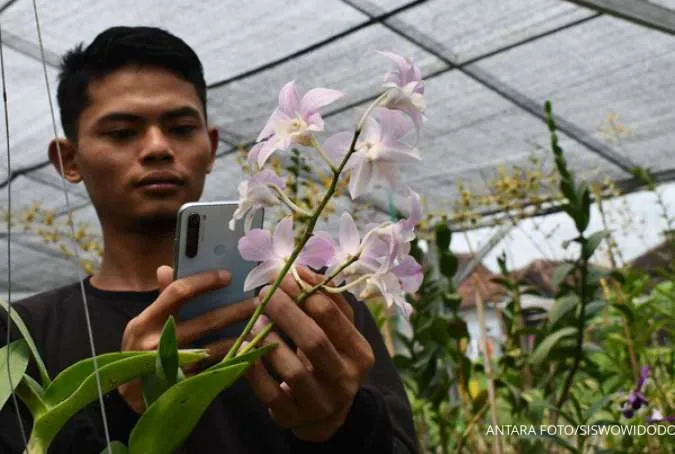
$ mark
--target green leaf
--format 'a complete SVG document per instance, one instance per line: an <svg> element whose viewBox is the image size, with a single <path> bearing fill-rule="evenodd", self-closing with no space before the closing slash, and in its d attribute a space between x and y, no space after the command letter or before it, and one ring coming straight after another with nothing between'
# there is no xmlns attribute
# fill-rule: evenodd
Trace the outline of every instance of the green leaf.
<svg viewBox="0 0 675 454"><path fill-rule="evenodd" d="M442 299L445 307L454 313L458 310L461 304L462 298L460 294L456 293L444 292L442 295Z"/></svg>
<svg viewBox="0 0 675 454"><path fill-rule="evenodd" d="M399 354L396 354L393 358L393 360L394 364L399 371L411 369L410 368L412 364L412 361L410 357Z"/></svg>
<svg viewBox="0 0 675 454"><path fill-rule="evenodd" d="M506 278L502 276L492 277L491 281L505 288L510 290L514 290L517 286L517 285L507 278Z"/></svg>
<svg viewBox="0 0 675 454"><path fill-rule="evenodd" d="M458 267L458 259L452 252L448 251L440 251L439 261L441 274L447 278L452 279L456 272Z"/></svg>
<svg viewBox="0 0 675 454"><path fill-rule="evenodd" d="M593 317L599 313L605 308L607 303L604 301L592 301L586 305L585 316L587 320Z"/></svg>
<svg viewBox="0 0 675 454"><path fill-rule="evenodd" d="M163 374L163 378L167 381L168 387L176 383L179 366L177 344L174 318L170 316L164 326L161 335L158 350L158 373Z"/></svg>
<svg viewBox="0 0 675 454"><path fill-rule="evenodd" d="M44 392L40 384L27 374L25 374L16 390L16 393L28 408L34 419L45 413L48 409L42 398Z"/></svg>
<svg viewBox="0 0 675 454"><path fill-rule="evenodd" d="M578 399L574 393L570 393L569 398L569 402L570 402L572 406L574 411L574 415L576 418L573 422L578 425L582 423L583 419L583 414L580 403Z"/></svg>
<svg viewBox="0 0 675 454"><path fill-rule="evenodd" d="M571 452L575 454L578 452L576 448L568 441L555 435L550 435L546 434L545 436L551 439L557 444Z"/></svg>
<svg viewBox="0 0 675 454"><path fill-rule="evenodd" d="M589 187L586 182L581 182L577 190L577 196L580 203L578 207L576 215L574 219L577 229L580 233L585 231L588 225L590 218L590 206L591 200Z"/></svg>
<svg viewBox="0 0 675 454"><path fill-rule="evenodd" d="M463 319L459 318L454 318L447 323L447 328L449 336L454 339L468 338L470 337L467 324Z"/></svg>
<svg viewBox="0 0 675 454"><path fill-rule="evenodd" d="M21 335L26 341L33 357L36 362L42 385L45 389L51 381L49 374L27 327L16 310L11 310L11 316L12 324L17 327ZM5 311L9 313L9 307L7 302L1 299L0 300L0 305Z"/></svg>
<svg viewBox="0 0 675 454"><path fill-rule="evenodd" d="M170 453L179 447L191 432L205 410L220 392L233 384L245 371L249 367L250 363L243 363L230 365L207 371L186 379L175 385L168 390L146 410L137 423L132 432L129 439L129 449L131 453L154 453L159 454Z"/></svg>
<svg viewBox="0 0 675 454"><path fill-rule="evenodd" d="M613 303L612 306L613 307L623 313L626 318L630 324L632 324L634 320L634 315L632 309L626 304Z"/></svg>
<svg viewBox="0 0 675 454"><path fill-rule="evenodd" d="M575 263L563 263L554 270L551 280L554 287L559 288L564 279L575 269Z"/></svg>
<svg viewBox="0 0 675 454"><path fill-rule="evenodd" d="M574 335L577 333L577 328L573 327L565 327L547 336L536 348L528 360L532 364L537 365L543 362L548 356L551 350L562 338Z"/></svg>
<svg viewBox="0 0 675 454"><path fill-rule="evenodd" d="M588 259L592 257L595 251L599 246L603 240L609 236L609 232L603 230L603 231L596 232L587 238L582 247L582 253L585 259Z"/></svg>
<svg viewBox="0 0 675 454"><path fill-rule="evenodd" d="M594 342L588 341L589 342L584 342L582 346L583 351L588 354L595 353L600 353L604 351L604 348L600 345Z"/></svg>
<svg viewBox="0 0 675 454"><path fill-rule="evenodd" d="M571 310L577 306L579 302L579 297L574 294L570 294L556 300L550 310L548 315L550 324L554 325Z"/></svg>
<svg viewBox="0 0 675 454"><path fill-rule="evenodd" d="M0 409L2 409L7 401L11 396L19 385L27 369L30 357L30 349L25 339L20 339L0 348Z"/></svg>
<svg viewBox="0 0 675 454"><path fill-rule="evenodd" d="M594 403L591 407L585 414L583 423L588 423L591 419L598 411L603 409L614 397L612 394L608 394L599 400Z"/></svg>
<svg viewBox="0 0 675 454"><path fill-rule="evenodd" d="M127 454L128 450L126 446L122 443L118 441L112 441L109 446L104 449L100 454Z"/></svg>
<svg viewBox="0 0 675 454"><path fill-rule="evenodd" d="M86 358L78 362L63 370L45 390L44 399L48 406L52 406L56 405L71 395L82 383L87 377L94 373L94 358ZM148 352L114 352L96 356L97 365L99 369L113 362L147 353Z"/></svg>
<svg viewBox="0 0 675 454"><path fill-rule="evenodd" d="M443 222L439 222L435 227L435 238L437 247L441 251L447 251L450 246L452 233L447 223Z"/></svg>
<svg viewBox="0 0 675 454"><path fill-rule="evenodd" d="M92 372L84 380L76 382L77 387L67 398L51 408L43 415L35 419L33 429L33 434L46 442L51 441L56 434L75 413L88 404L99 397L96 374ZM150 374L155 370L157 351L147 352L124 352L133 355L111 362L98 368L102 394L106 394L116 389L122 384L136 378ZM191 363L209 356L202 351L184 350L179 352L179 360L181 364ZM65 382L64 388L72 388L72 382ZM45 392L45 402L48 403L47 398L49 392L48 388ZM73 373L70 378L81 377L81 375ZM61 389L50 392L60 395ZM87 369L93 371L91 363ZM53 398L54 394L50 394Z"/></svg>
<svg viewBox="0 0 675 454"><path fill-rule="evenodd" d="M446 345L450 338L450 329L448 321L442 318L434 318L432 322L431 329L431 335L433 340L437 343L442 345Z"/></svg>
<svg viewBox="0 0 675 454"><path fill-rule="evenodd" d="M178 371L180 370L178 366L177 342L175 332L175 323L174 319L171 315L167 320L161 333L158 348L158 354L156 362L156 369L154 374L148 376L143 379L143 395L146 406L150 406L160 395L178 381Z"/></svg>

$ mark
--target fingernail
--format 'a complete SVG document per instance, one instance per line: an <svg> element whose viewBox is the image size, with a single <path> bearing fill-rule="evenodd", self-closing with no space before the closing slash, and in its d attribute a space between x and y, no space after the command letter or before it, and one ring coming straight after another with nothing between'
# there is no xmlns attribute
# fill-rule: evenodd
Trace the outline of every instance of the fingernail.
<svg viewBox="0 0 675 454"><path fill-rule="evenodd" d="M262 315L255 321L254 325L252 328L252 332L256 333L256 334L260 332L265 326L269 324L269 319L266 315Z"/></svg>
<svg viewBox="0 0 675 454"><path fill-rule="evenodd" d="M230 278L230 274L228 271L222 270L218 272L218 276L220 280L227 280Z"/></svg>
<svg viewBox="0 0 675 454"><path fill-rule="evenodd" d="M250 343L249 341L244 340L240 346L238 353L243 351Z"/></svg>

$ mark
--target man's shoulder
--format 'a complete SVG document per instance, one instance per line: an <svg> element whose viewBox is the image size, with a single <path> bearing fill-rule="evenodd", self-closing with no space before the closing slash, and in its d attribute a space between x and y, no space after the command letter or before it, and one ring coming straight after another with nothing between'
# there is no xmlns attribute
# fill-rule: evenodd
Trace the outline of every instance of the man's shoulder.
<svg viewBox="0 0 675 454"><path fill-rule="evenodd" d="M35 294L17 301L13 302L13 308L15 305L20 312L27 312L33 315L38 315L50 310L55 304L57 305L62 302L71 299L73 295L80 295L80 282L74 282L69 284L53 289Z"/></svg>

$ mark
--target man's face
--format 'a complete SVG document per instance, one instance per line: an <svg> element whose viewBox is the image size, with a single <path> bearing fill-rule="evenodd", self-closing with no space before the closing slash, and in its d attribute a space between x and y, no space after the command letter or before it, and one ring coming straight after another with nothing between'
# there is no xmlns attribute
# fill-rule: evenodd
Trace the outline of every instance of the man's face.
<svg viewBox="0 0 675 454"><path fill-rule="evenodd" d="M202 192L205 176L212 168L218 137L216 129L207 129L201 102L193 85L166 70L144 67L130 67L119 70L104 78L90 84L88 92L90 103L80 116L78 128L78 142L75 157L78 170L103 223L121 224L130 227L157 224L167 225L174 222L178 208L184 203L198 200Z"/></svg>

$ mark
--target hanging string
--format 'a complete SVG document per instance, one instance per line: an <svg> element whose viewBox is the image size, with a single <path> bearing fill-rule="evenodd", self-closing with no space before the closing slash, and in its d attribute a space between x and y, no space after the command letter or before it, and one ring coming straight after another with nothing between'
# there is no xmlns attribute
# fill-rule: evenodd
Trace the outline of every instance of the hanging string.
<svg viewBox="0 0 675 454"><path fill-rule="evenodd" d="M61 178L62 188L65 197L69 227L71 231L71 238L77 262L76 265L79 280L84 312L94 369L101 413L108 454L113 454L110 445L111 442L109 433L98 364L97 360L89 311L86 294L84 287L84 280L83 271L80 266L81 260L78 246L75 240L75 229L73 219L71 206L64 176L64 169L57 129L55 114L53 104L51 97L51 91L48 74L45 56L45 51L43 42L37 6L37 1L33 0L33 8L35 20L43 70L49 105L54 138L57 149Z"/></svg>
<svg viewBox="0 0 675 454"><path fill-rule="evenodd" d="M8 186L7 238L8 292L7 327L6 345L7 353L6 359L8 380L11 390L15 389L10 369L10 355L11 329L12 322L11 315L12 308L11 279L11 228L12 224L11 183ZM5 135L7 154L7 169L8 175L11 171L10 142L8 104L8 100L6 88L6 79L2 35L2 28L0 25L0 72L2 79L2 92L5 128ZM11 394L25 450L28 444L18 401L16 394L13 391Z"/></svg>

